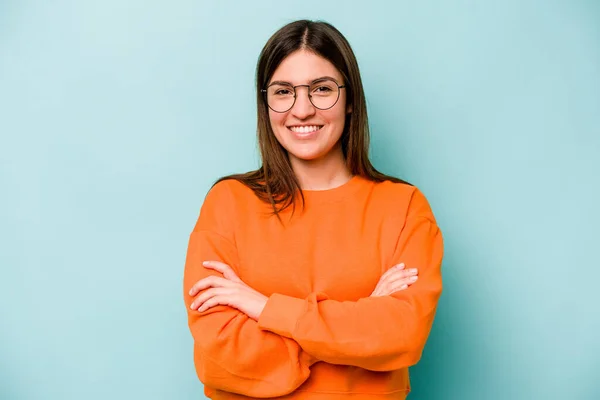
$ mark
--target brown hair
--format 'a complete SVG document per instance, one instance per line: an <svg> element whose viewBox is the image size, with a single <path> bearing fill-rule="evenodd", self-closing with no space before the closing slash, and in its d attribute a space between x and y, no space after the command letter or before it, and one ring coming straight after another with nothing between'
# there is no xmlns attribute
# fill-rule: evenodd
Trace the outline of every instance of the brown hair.
<svg viewBox="0 0 600 400"><path fill-rule="evenodd" d="M369 142L369 130L366 103L357 60L346 38L334 27L328 23L320 21L299 20L288 24L279 29L266 43L259 57L256 73L257 113L258 114L257 135L263 165L259 169L242 174L229 175L217 180L235 179L247 186L262 200L271 204L276 215L290 206L295 209L297 194L304 200L300 186L291 166L287 152L276 139L271 127L266 99L262 91L266 86L280 63L288 56L298 50L308 50L330 61L342 74L347 89L346 106L351 105L351 113L347 114L343 133L340 140L347 167L352 175L358 175L372 181L379 182L387 180L399 183L408 183L397 178L383 174L375 169L368 158Z"/></svg>

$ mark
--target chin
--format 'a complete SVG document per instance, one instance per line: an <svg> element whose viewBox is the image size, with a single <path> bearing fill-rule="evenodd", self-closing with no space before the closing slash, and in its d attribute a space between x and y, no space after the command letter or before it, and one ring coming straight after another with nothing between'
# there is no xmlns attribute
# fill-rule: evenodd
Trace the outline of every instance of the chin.
<svg viewBox="0 0 600 400"><path fill-rule="evenodd" d="M295 149L291 149L287 151L290 156L302 161L312 161L324 158L329 152L325 151L320 150L322 149L311 151L307 149L302 149L305 151Z"/></svg>
<svg viewBox="0 0 600 400"><path fill-rule="evenodd" d="M293 152L288 152L290 156L299 160L304 161L312 161L320 158L323 156L320 154L313 153Z"/></svg>

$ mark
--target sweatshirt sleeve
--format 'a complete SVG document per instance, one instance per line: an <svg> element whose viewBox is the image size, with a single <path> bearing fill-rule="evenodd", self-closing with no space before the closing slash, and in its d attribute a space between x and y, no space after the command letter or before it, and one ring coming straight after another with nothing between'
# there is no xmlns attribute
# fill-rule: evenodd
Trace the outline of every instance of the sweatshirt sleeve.
<svg viewBox="0 0 600 400"><path fill-rule="evenodd" d="M262 329L296 340L304 350L320 360L334 364L351 365L375 371L389 371L411 366L417 363L420 358L431 329L442 288L441 267L443 252L442 236L425 197L415 189L395 248L392 265L402 262L409 268L419 268L419 279L407 289L388 296L362 298L355 302L347 301L342 302L329 299L323 293L314 293L303 299L277 294L271 296L258 322Z"/></svg>
<svg viewBox="0 0 600 400"><path fill-rule="evenodd" d="M239 263L233 231L234 214L232 210L232 194L224 181L214 186L208 194L202 207L199 219L190 237L185 265L183 291L188 317L188 323L194 342L194 361L198 376L202 383L212 388L253 397L273 397L288 394L301 385L310 375L310 366L316 361L306 353L301 348L294 340L260 329L256 321L251 319L241 312L228 306L216 306L202 313L189 308L194 298L188 292L195 282L210 275L221 275L217 272L204 268L201 263L206 260L215 260L224 262L237 271Z"/></svg>

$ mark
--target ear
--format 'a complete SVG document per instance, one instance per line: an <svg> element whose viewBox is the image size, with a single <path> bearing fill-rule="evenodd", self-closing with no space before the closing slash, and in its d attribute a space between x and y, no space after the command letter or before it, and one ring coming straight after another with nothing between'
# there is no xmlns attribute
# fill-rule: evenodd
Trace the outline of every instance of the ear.
<svg viewBox="0 0 600 400"><path fill-rule="evenodd" d="M352 106L353 105L349 104L346 109L346 114L351 114L352 112Z"/></svg>

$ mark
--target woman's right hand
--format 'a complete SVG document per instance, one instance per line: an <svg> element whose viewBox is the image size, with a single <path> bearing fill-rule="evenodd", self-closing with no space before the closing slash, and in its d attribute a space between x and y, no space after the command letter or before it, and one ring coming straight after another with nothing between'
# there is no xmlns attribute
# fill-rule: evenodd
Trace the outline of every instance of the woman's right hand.
<svg viewBox="0 0 600 400"><path fill-rule="evenodd" d="M377 297L386 296L398 291L404 290L418 280L418 272L417 268L405 269L404 262L391 268L383 274L370 297Z"/></svg>

